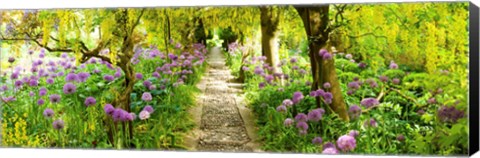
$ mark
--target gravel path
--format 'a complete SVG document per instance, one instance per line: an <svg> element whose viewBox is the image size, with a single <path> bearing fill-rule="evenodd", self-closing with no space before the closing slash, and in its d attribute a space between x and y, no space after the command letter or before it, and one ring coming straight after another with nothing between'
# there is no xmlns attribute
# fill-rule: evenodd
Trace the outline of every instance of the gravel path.
<svg viewBox="0 0 480 158"><path fill-rule="evenodd" d="M237 152L260 152L258 143L256 141L255 128L253 124L253 119L251 113L243 102L243 97L242 84L229 82L234 79L225 63L225 58L219 48L213 48L207 57L208 68L205 75L202 80L197 86L202 90L202 94L198 97L197 101L198 105L190 111L199 128L194 129L191 135L187 136L185 143L191 150L202 151Z"/></svg>

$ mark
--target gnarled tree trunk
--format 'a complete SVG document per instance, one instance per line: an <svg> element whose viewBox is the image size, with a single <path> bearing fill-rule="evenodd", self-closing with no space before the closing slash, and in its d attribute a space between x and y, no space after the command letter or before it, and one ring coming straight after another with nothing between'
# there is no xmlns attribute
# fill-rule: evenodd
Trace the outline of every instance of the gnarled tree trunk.
<svg viewBox="0 0 480 158"><path fill-rule="evenodd" d="M272 73L278 72L277 64L279 63L279 57L278 53L279 49L278 42L278 33L279 17L280 13L279 12L279 8L275 6L262 6L261 8L260 6L261 18L261 31L262 35L261 37L262 51L262 55L267 57L266 61L273 69Z"/></svg>
<svg viewBox="0 0 480 158"><path fill-rule="evenodd" d="M295 7L302 19L309 41L309 52L310 60L312 71L313 78L312 91L322 87L323 83L328 82L331 84L331 88L329 90L333 95L332 103L329 106L334 112L340 116L344 120L348 122L349 118L346 106L341 90L339 81L337 76L333 58L329 60L324 60L320 57L319 52L322 48L326 48L329 37L330 30L329 25L329 5L322 5L318 6L300 7ZM320 97L316 97L318 106L320 106L321 101Z"/></svg>

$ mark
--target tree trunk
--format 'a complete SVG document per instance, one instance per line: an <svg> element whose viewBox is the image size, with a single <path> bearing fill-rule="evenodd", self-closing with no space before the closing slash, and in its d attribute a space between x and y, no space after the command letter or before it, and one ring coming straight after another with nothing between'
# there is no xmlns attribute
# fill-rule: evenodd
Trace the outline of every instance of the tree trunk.
<svg viewBox="0 0 480 158"><path fill-rule="evenodd" d="M327 42L329 38L330 29L328 25L329 23L329 5L321 5L319 6L299 7L295 7L302 19L309 41L309 53L313 79L312 90L316 90L326 82L328 82L331 84L331 88L329 90L333 95L332 103L328 106L342 119L348 122L349 118L345 102L344 101L334 64L334 59L327 60L323 60L319 55L320 49L324 48L328 50L327 46ZM320 106L321 102L320 97L316 97L317 105Z"/></svg>
<svg viewBox="0 0 480 158"><path fill-rule="evenodd" d="M278 8L271 6L262 6L261 8L260 6L261 16L261 25L262 41L261 39L262 45L262 55L267 57L266 63L267 62L273 69L272 74L276 72L278 72L277 64L279 63L279 57L278 53L279 47L277 43L278 37L279 12L279 8Z"/></svg>

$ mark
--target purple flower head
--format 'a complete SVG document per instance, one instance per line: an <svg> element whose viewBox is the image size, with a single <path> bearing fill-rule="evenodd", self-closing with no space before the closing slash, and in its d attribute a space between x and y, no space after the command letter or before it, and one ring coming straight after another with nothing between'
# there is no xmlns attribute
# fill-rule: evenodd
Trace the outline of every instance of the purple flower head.
<svg viewBox="0 0 480 158"><path fill-rule="evenodd" d="M67 82L71 82L78 81L78 77L77 74L73 73L69 73L69 75L68 73L65 79Z"/></svg>
<svg viewBox="0 0 480 158"><path fill-rule="evenodd" d="M149 112L149 113L153 113L154 110L152 106L148 105L144 107L143 110Z"/></svg>
<svg viewBox="0 0 480 158"><path fill-rule="evenodd" d="M112 116L113 120L115 121L119 121L121 120L123 116L123 112L124 110L120 108L115 108L117 109L114 109Z"/></svg>
<svg viewBox="0 0 480 158"><path fill-rule="evenodd" d="M396 139L401 142L403 142L405 139L404 135L400 134L399 134Z"/></svg>
<svg viewBox="0 0 480 158"><path fill-rule="evenodd" d="M352 59L352 54L347 54L344 56L348 59Z"/></svg>
<svg viewBox="0 0 480 158"><path fill-rule="evenodd" d="M136 73L135 75L136 79L140 80L143 79L143 74L141 73Z"/></svg>
<svg viewBox="0 0 480 158"><path fill-rule="evenodd" d="M284 126L289 127L293 124L294 120L293 122L293 119L289 118L286 118L284 122Z"/></svg>
<svg viewBox="0 0 480 158"><path fill-rule="evenodd" d="M76 92L76 86L72 83L67 83L63 86L63 90L64 94L72 94Z"/></svg>
<svg viewBox="0 0 480 158"><path fill-rule="evenodd" d="M325 49L321 49L320 51L319 49L319 56L323 57L324 53L325 54L329 52Z"/></svg>
<svg viewBox="0 0 480 158"><path fill-rule="evenodd" d="M260 67L256 66L258 67L255 67L254 72L255 74L260 75L264 73L264 70Z"/></svg>
<svg viewBox="0 0 480 158"><path fill-rule="evenodd" d="M360 107L356 105L352 105L351 107L350 105L349 111L350 117L353 119L355 119L359 117L361 113L361 109Z"/></svg>
<svg viewBox="0 0 480 158"><path fill-rule="evenodd" d="M298 122L306 122L308 118L309 117L305 114L303 113L299 113L295 116L295 120Z"/></svg>
<svg viewBox="0 0 480 158"><path fill-rule="evenodd" d="M114 77L117 78L121 77L122 75L121 71L117 71L114 73Z"/></svg>
<svg viewBox="0 0 480 158"><path fill-rule="evenodd" d="M465 116L464 112L455 108L454 106L450 106L450 107L443 105L445 106L439 107L441 108L437 111L437 115L440 121L446 123L456 123L457 121Z"/></svg>
<svg viewBox="0 0 480 158"><path fill-rule="evenodd" d="M385 82L389 81L388 80L388 77L386 76L381 76L379 77L380 81Z"/></svg>
<svg viewBox="0 0 480 158"><path fill-rule="evenodd" d="M288 99L286 99L282 102L282 106L283 105L288 107L293 105L293 104L292 100Z"/></svg>
<svg viewBox="0 0 480 158"><path fill-rule="evenodd" d="M304 97L302 93L303 92L296 91L298 92L294 92L292 99L293 103L296 104L300 102Z"/></svg>
<svg viewBox="0 0 480 158"><path fill-rule="evenodd" d="M161 77L160 74L161 73L155 72L151 75L154 77L159 78Z"/></svg>
<svg viewBox="0 0 480 158"><path fill-rule="evenodd" d="M308 121L319 122L317 121L321 120L324 113L324 110L320 108L318 109L316 109L309 112L307 117Z"/></svg>
<svg viewBox="0 0 480 158"><path fill-rule="evenodd" d="M108 82L110 82L114 80L114 76L110 75L106 75L102 78Z"/></svg>
<svg viewBox="0 0 480 158"><path fill-rule="evenodd" d="M37 100L37 104L40 105L42 105L46 102L44 100L40 98L40 99Z"/></svg>
<svg viewBox="0 0 480 158"><path fill-rule="evenodd" d="M9 63L11 63L15 62L15 58L13 57L9 57L8 60Z"/></svg>
<svg viewBox="0 0 480 158"><path fill-rule="evenodd" d="M366 68L367 65L365 63L361 62L358 64L358 67L362 69L365 68Z"/></svg>
<svg viewBox="0 0 480 158"><path fill-rule="evenodd" d="M287 107L283 105L281 105L276 108L277 112L284 113L288 112L287 111Z"/></svg>
<svg viewBox="0 0 480 158"><path fill-rule="evenodd" d="M148 80L145 80L143 83L143 85L147 88L149 88L152 84L152 82Z"/></svg>
<svg viewBox="0 0 480 158"><path fill-rule="evenodd" d="M78 75L78 80L81 82L86 82L89 77L90 77L90 73L86 72L80 72Z"/></svg>
<svg viewBox="0 0 480 158"><path fill-rule="evenodd" d="M353 151L356 147L356 141L354 137L348 135L344 135L337 139L337 146L341 149L339 150L346 151Z"/></svg>
<svg viewBox="0 0 480 158"><path fill-rule="evenodd" d="M107 103L104 107L104 112L109 115L112 116L115 110L116 109L112 106L114 105L108 104Z"/></svg>
<svg viewBox="0 0 480 158"><path fill-rule="evenodd" d="M323 141L321 137L315 137L312 141L313 144L317 145L321 145Z"/></svg>
<svg viewBox="0 0 480 158"><path fill-rule="evenodd" d="M141 96L142 100L143 100L148 102L152 100L152 96L151 93L147 92L145 92L142 94L142 98Z"/></svg>
<svg viewBox="0 0 480 158"><path fill-rule="evenodd" d="M324 99L325 104L329 104L327 105L332 104L333 100L331 99Z"/></svg>
<svg viewBox="0 0 480 158"><path fill-rule="evenodd" d="M426 112L422 109L419 109L417 112L418 115L422 115Z"/></svg>
<svg viewBox="0 0 480 158"><path fill-rule="evenodd" d="M154 85L152 85L147 88L150 90L155 90L157 87Z"/></svg>
<svg viewBox="0 0 480 158"><path fill-rule="evenodd" d="M53 94L49 96L50 102L55 103L56 103L60 102L61 96L57 94Z"/></svg>
<svg viewBox="0 0 480 158"><path fill-rule="evenodd" d="M331 54L327 52L328 53L323 54L322 58L325 60L329 60L332 59L332 54Z"/></svg>
<svg viewBox="0 0 480 158"><path fill-rule="evenodd" d="M144 110L139 113L139 117L141 120L145 120L149 118L150 118L150 113L147 111Z"/></svg>
<svg viewBox="0 0 480 158"><path fill-rule="evenodd" d="M396 78L395 77L392 81L393 84L398 85L400 83L400 79Z"/></svg>
<svg viewBox="0 0 480 158"><path fill-rule="evenodd" d="M89 107L87 106L92 106L96 104L96 99L95 98L90 96L91 97L88 97L86 98L84 103L85 105L85 106Z"/></svg>
<svg viewBox="0 0 480 158"><path fill-rule="evenodd" d="M334 147L330 147L328 148L324 148L324 151L323 149L322 154L338 154L338 150Z"/></svg>
<svg viewBox="0 0 480 158"><path fill-rule="evenodd" d="M22 86L23 84L24 83L20 80L16 80L14 84L16 88L18 88Z"/></svg>
<svg viewBox="0 0 480 158"><path fill-rule="evenodd" d="M394 62L392 61L389 66L390 69L398 69L398 65Z"/></svg>
<svg viewBox="0 0 480 158"><path fill-rule="evenodd" d="M333 99L333 94L330 92L324 92L324 94L322 95L325 100L329 100Z"/></svg>
<svg viewBox="0 0 480 158"><path fill-rule="evenodd" d="M292 63L293 64L298 62L297 58L293 57L291 58L290 59L290 63Z"/></svg>
<svg viewBox="0 0 480 158"><path fill-rule="evenodd" d="M322 96L322 98L325 94L325 91L321 89L318 89L316 92L318 96Z"/></svg>
<svg viewBox="0 0 480 158"><path fill-rule="evenodd" d="M336 150L336 146L332 143L330 142L326 142L323 146L323 148L324 150L328 148L335 148Z"/></svg>
<svg viewBox="0 0 480 158"><path fill-rule="evenodd" d="M367 127L369 126L370 127L377 127L377 123L375 119L371 118L370 120L365 121L364 126L368 126Z"/></svg>
<svg viewBox="0 0 480 158"><path fill-rule="evenodd" d="M273 75L267 75L265 78L266 82L271 84L274 79Z"/></svg>
<svg viewBox="0 0 480 158"><path fill-rule="evenodd" d="M13 72L11 75L10 79L14 80L12 79L18 79L19 75L19 72Z"/></svg>
<svg viewBox="0 0 480 158"><path fill-rule="evenodd" d="M61 56L61 58L67 58L68 56L68 54L66 53L62 53Z"/></svg>
<svg viewBox="0 0 480 158"><path fill-rule="evenodd" d="M354 82L350 82L348 85L348 89L349 88L353 90L358 90L360 87L359 83L356 81L352 81Z"/></svg>
<svg viewBox="0 0 480 158"><path fill-rule="evenodd" d="M361 105L365 106L367 108L371 108L369 107L375 106L379 104L380 104L378 100L375 98L366 98L361 101Z"/></svg>
<svg viewBox="0 0 480 158"><path fill-rule="evenodd" d="M29 94L30 97L32 97L36 94L32 91L30 91Z"/></svg>
<svg viewBox="0 0 480 158"><path fill-rule="evenodd" d="M54 111L52 109L48 108L44 110L43 115L48 118L50 118L54 115Z"/></svg>
<svg viewBox="0 0 480 158"><path fill-rule="evenodd" d="M302 121L298 122L296 127L300 130L303 131L309 130L308 129L309 127L307 123Z"/></svg>
<svg viewBox="0 0 480 158"><path fill-rule="evenodd" d="M53 78L49 78L45 81L49 84L53 84L54 83L54 79Z"/></svg>
<svg viewBox="0 0 480 158"><path fill-rule="evenodd" d="M323 86L326 90L327 89L331 88L331 84L328 82L327 82L323 84Z"/></svg>
<svg viewBox="0 0 480 158"><path fill-rule="evenodd" d="M356 137L359 135L359 131L355 130L351 130L349 133L349 135L355 138Z"/></svg>
<svg viewBox="0 0 480 158"><path fill-rule="evenodd" d="M318 91L311 91L309 95L312 97L317 97L320 95L316 92Z"/></svg>
<svg viewBox="0 0 480 158"><path fill-rule="evenodd" d="M432 97L433 98L428 99L428 101L426 101L430 104L434 104L437 103L436 99Z"/></svg>
<svg viewBox="0 0 480 158"><path fill-rule="evenodd" d="M29 86L33 86L32 87L34 86L38 86L38 80L36 79L30 79L29 82Z"/></svg>
<svg viewBox="0 0 480 158"><path fill-rule="evenodd" d="M57 120L53 122L53 128L59 130L63 129L64 128L64 124L63 120Z"/></svg>

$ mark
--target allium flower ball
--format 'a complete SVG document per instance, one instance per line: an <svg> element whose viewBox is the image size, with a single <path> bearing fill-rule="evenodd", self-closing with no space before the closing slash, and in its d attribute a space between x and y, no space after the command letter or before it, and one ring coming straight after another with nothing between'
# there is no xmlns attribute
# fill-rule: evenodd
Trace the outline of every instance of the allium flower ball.
<svg viewBox="0 0 480 158"><path fill-rule="evenodd" d="M377 105L380 104L378 100L375 98L366 98L361 101L361 105L366 106L364 107L369 108Z"/></svg>
<svg viewBox="0 0 480 158"><path fill-rule="evenodd" d="M151 93L147 92L144 92L142 95L142 100L147 101L147 102L152 100L152 96Z"/></svg>
<svg viewBox="0 0 480 158"><path fill-rule="evenodd" d="M72 83L67 83L63 86L63 90L64 94L72 94L76 92L76 86Z"/></svg>
<svg viewBox="0 0 480 158"><path fill-rule="evenodd" d="M352 54L346 54L346 56L344 56L348 59L352 59Z"/></svg>
<svg viewBox="0 0 480 158"><path fill-rule="evenodd" d="M49 78L45 81L49 84L53 84L54 83L54 79L53 78Z"/></svg>
<svg viewBox="0 0 480 158"><path fill-rule="evenodd" d="M429 98L427 102L430 104L435 104L436 103L436 99L434 98L430 98L430 100Z"/></svg>
<svg viewBox="0 0 480 158"><path fill-rule="evenodd" d="M315 109L309 112L307 116L308 121L319 122L317 121L321 120L323 115L325 111L323 109L319 108L320 109Z"/></svg>
<svg viewBox="0 0 480 158"><path fill-rule="evenodd" d="M334 147L329 147L331 148L325 148L322 152L322 154L338 154L338 150Z"/></svg>
<svg viewBox="0 0 480 158"><path fill-rule="evenodd" d="M42 99L38 99L37 102L38 105L42 105L46 102Z"/></svg>
<svg viewBox="0 0 480 158"><path fill-rule="evenodd" d="M321 137L315 137L312 141L313 144L317 145L321 145L323 141Z"/></svg>
<svg viewBox="0 0 480 158"><path fill-rule="evenodd" d="M153 113L154 110L152 106L148 105L144 107L143 110L144 111L146 111L150 113Z"/></svg>
<svg viewBox="0 0 480 158"><path fill-rule="evenodd" d="M405 139L404 135L400 134L399 134L396 139L401 142L403 142Z"/></svg>
<svg viewBox="0 0 480 158"><path fill-rule="evenodd" d="M368 126L367 127L369 126L370 127L377 127L377 123L375 119L371 118L370 120L365 121L364 126Z"/></svg>
<svg viewBox="0 0 480 158"><path fill-rule="evenodd" d="M154 72L152 75L153 77L160 78L161 77L159 73L158 72Z"/></svg>
<svg viewBox="0 0 480 158"><path fill-rule="evenodd" d="M396 78L395 77L392 81L393 84L398 85L400 83L400 79Z"/></svg>
<svg viewBox="0 0 480 158"><path fill-rule="evenodd" d="M291 57L293 58L290 58L290 63L294 64L295 63L298 61L295 57Z"/></svg>
<svg viewBox="0 0 480 158"><path fill-rule="evenodd" d="M149 118L150 118L150 113L147 111L144 110L139 113L139 117L141 120L145 120Z"/></svg>
<svg viewBox="0 0 480 158"><path fill-rule="evenodd" d="M63 129L64 128L64 124L63 120L57 120L53 122L53 128L59 130Z"/></svg>
<svg viewBox="0 0 480 158"><path fill-rule="evenodd" d="M398 69L398 65L394 62L392 61L389 66L390 69Z"/></svg>
<svg viewBox="0 0 480 158"><path fill-rule="evenodd" d="M366 68L367 65L364 63L362 62L358 64L358 67L362 69L365 68Z"/></svg>
<svg viewBox="0 0 480 158"><path fill-rule="evenodd" d="M327 82L323 84L323 86L326 90L327 89L331 88L331 84L328 82Z"/></svg>
<svg viewBox="0 0 480 158"><path fill-rule="evenodd" d="M418 115L422 115L426 112L422 109L419 109L417 112Z"/></svg>
<svg viewBox="0 0 480 158"><path fill-rule="evenodd" d="M17 80L17 82L16 80L14 84L16 88L18 88L22 86L23 84L24 83L20 80Z"/></svg>
<svg viewBox="0 0 480 158"><path fill-rule="evenodd" d="M450 123L456 123L458 119L460 119L464 117L464 112L455 108L454 106L450 106L450 107L443 105L445 106L440 107L440 108L437 112L438 117L441 122Z"/></svg>
<svg viewBox="0 0 480 158"><path fill-rule="evenodd" d="M284 113L288 112L287 111L287 107L283 105L281 105L276 108L277 112Z"/></svg>
<svg viewBox="0 0 480 158"><path fill-rule="evenodd" d="M294 92L292 100L294 104L296 104L300 102L304 97L302 93L303 92L296 91L298 92Z"/></svg>
<svg viewBox="0 0 480 158"><path fill-rule="evenodd" d="M140 80L143 79L143 74L141 73L136 73L135 75L136 79Z"/></svg>
<svg viewBox="0 0 480 158"><path fill-rule="evenodd" d="M356 147L356 142L355 138L349 135L344 135L339 138L338 138L337 142L337 146L338 146L340 150L345 151L353 151Z"/></svg>
<svg viewBox="0 0 480 158"><path fill-rule="evenodd" d="M69 82L73 82L78 80L78 78L77 74L73 73L69 73L69 75L68 73L65 79L65 81Z"/></svg>
<svg viewBox="0 0 480 158"><path fill-rule="evenodd" d="M112 116L113 120L116 121L120 121L123 116L123 109L117 108L115 109L114 110Z"/></svg>
<svg viewBox="0 0 480 158"><path fill-rule="evenodd" d="M256 66L258 67L255 67L254 72L255 74L260 75L264 73L264 70L260 67Z"/></svg>
<svg viewBox="0 0 480 158"><path fill-rule="evenodd" d="M319 96L317 92L318 91L311 91L309 95L309 96L314 97L318 97Z"/></svg>
<svg viewBox="0 0 480 158"><path fill-rule="evenodd" d="M9 63L11 63L15 62L15 58L13 57L9 57L8 60Z"/></svg>
<svg viewBox="0 0 480 158"><path fill-rule="evenodd" d="M322 57L323 57L324 53L325 54L329 52L325 49L321 49L320 51L319 49L319 56Z"/></svg>
<svg viewBox="0 0 480 158"><path fill-rule="evenodd" d="M286 99L282 102L282 106L283 105L288 107L293 105L293 104L292 100L288 99Z"/></svg>
<svg viewBox="0 0 480 158"><path fill-rule="evenodd" d="M325 60L329 60L332 59L332 54L331 54L327 52L328 53L323 54L322 58Z"/></svg>
<svg viewBox="0 0 480 158"><path fill-rule="evenodd" d="M386 76L381 76L379 77L380 81L385 82L389 81L388 80L388 77Z"/></svg>
<svg viewBox="0 0 480 158"><path fill-rule="evenodd" d="M353 119L355 119L359 117L361 113L361 109L360 107L356 105L352 105L351 107L350 105L349 111L350 117Z"/></svg>
<svg viewBox="0 0 480 158"><path fill-rule="evenodd" d="M303 131L307 131L309 127L307 123L302 121L301 121L299 122L298 122L296 127L300 130Z"/></svg>
<svg viewBox="0 0 480 158"><path fill-rule="evenodd" d="M258 86L260 88L258 89L263 89L266 85L264 82L260 82Z"/></svg>
<svg viewBox="0 0 480 158"><path fill-rule="evenodd" d="M52 109L48 108L44 110L43 115L48 118L50 118L54 115L54 111Z"/></svg>
<svg viewBox="0 0 480 158"><path fill-rule="evenodd" d="M61 96L57 94L53 94L49 96L50 102L55 103L56 103L60 102Z"/></svg>
<svg viewBox="0 0 480 158"><path fill-rule="evenodd" d="M316 92L318 96L324 96L325 95L325 91L321 89L318 89Z"/></svg>
<svg viewBox="0 0 480 158"><path fill-rule="evenodd" d="M116 109L112 106L114 105L108 104L107 103L104 107L104 112L109 115L112 116L115 110Z"/></svg>
<svg viewBox="0 0 480 158"><path fill-rule="evenodd" d="M267 83L271 83L274 79L273 75L267 75L265 78L265 79Z"/></svg>
<svg viewBox="0 0 480 158"><path fill-rule="evenodd" d="M289 127L294 123L293 119L289 118L286 118L284 122L284 126Z"/></svg>
<svg viewBox="0 0 480 158"><path fill-rule="evenodd" d="M110 75L106 75L102 78L108 82L110 82L114 80L114 76Z"/></svg>
<svg viewBox="0 0 480 158"><path fill-rule="evenodd" d="M306 122L308 118L309 117L305 114L303 113L299 113L295 116L295 120L298 122Z"/></svg>
<svg viewBox="0 0 480 158"><path fill-rule="evenodd" d="M325 100L329 100L333 99L333 94L330 92L326 92L322 95Z"/></svg>
<svg viewBox="0 0 480 158"><path fill-rule="evenodd" d="M355 130L351 130L349 133L349 135L353 137L357 137L359 135L359 131Z"/></svg>
<svg viewBox="0 0 480 158"><path fill-rule="evenodd" d="M90 73L86 72L80 72L78 75L78 80L81 82L86 82L89 77L90 77Z"/></svg>
<svg viewBox="0 0 480 158"><path fill-rule="evenodd" d="M90 96L91 97L87 97L84 103L87 107L90 106L97 104L96 103L96 99L95 98Z"/></svg>
<svg viewBox="0 0 480 158"><path fill-rule="evenodd" d="M38 86L38 80L34 79L30 79L29 82L29 86L33 86L31 87L35 86Z"/></svg>
<svg viewBox="0 0 480 158"><path fill-rule="evenodd" d="M347 92L347 96L348 94L349 96L354 94L355 91L353 90L348 90Z"/></svg>
<svg viewBox="0 0 480 158"><path fill-rule="evenodd" d="M144 87L149 88L152 84L152 82L148 80L145 80L143 83Z"/></svg>

